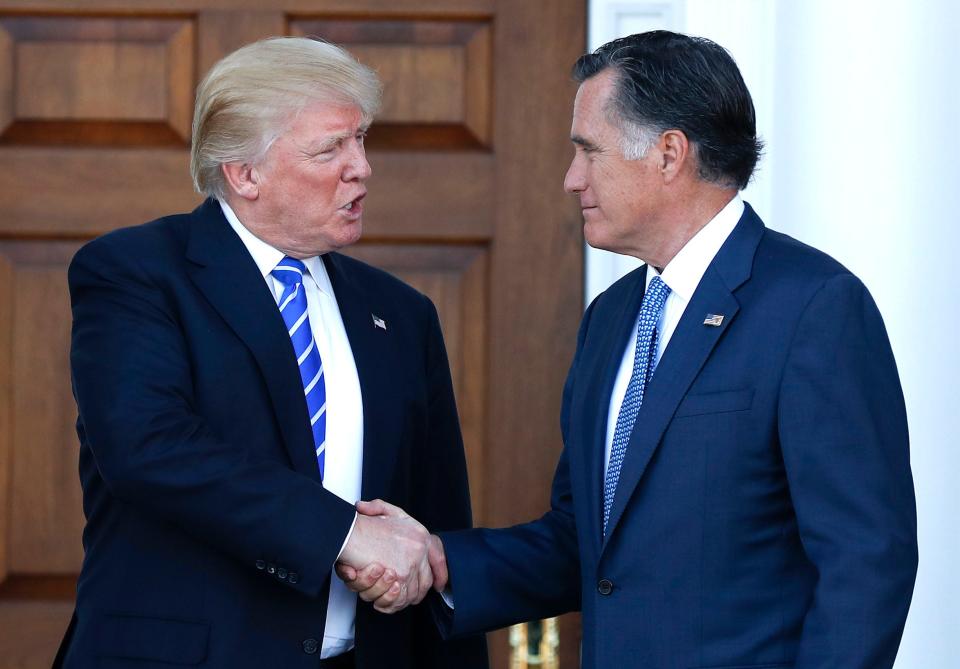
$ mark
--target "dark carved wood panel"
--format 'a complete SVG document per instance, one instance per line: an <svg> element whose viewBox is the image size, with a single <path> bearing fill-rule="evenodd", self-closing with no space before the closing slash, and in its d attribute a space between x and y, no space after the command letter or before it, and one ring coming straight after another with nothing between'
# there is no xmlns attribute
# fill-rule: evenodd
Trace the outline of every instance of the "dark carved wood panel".
<svg viewBox="0 0 960 669"><path fill-rule="evenodd" d="M68 361L69 309L65 279L66 263L78 244L57 242L0 242L0 447L0 668L37 669L49 667L70 617L76 575L82 555L80 540L82 521L76 459L75 408L70 394Z"/></svg>
<svg viewBox="0 0 960 669"><path fill-rule="evenodd" d="M378 118L377 132L371 136L371 146L386 148L453 148L464 149L488 147L491 141L492 29L488 20L450 21L413 19L391 21L294 17L290 25L291 34L320 37L345 46L362 62L377 70L384 83L383 111ZM421 132L410 133L411 126Z"/></svg>
<svg viewBox="0 0 960 669"><path fill-rule="evenodd" d="M212 10L200 12L198 19L198 32L202 37L198 46L198 80L221 58L244 45L268 37L286 34L286 21L284 13L278 9L241 12L232 8L225 10Z"/></svg>
<svg viewBox="0 0 960 669"><path fill-rule="evenodd" d="M119 227L140 223L166 214L192 210L201 200L193 190L189 175L189 157L185 151L138 149L79 148L66 151L50 147L36 148L0 147L0 162L17 168L0 171L0 236L91 237ZM365 236L378 240L398 240L402 239L468 241L488 239L493 235L495 160L488 154L373 152L367 154L373 170L366 202Z"/></svg>
<svg viewBox="0 0 960 669"><path fill-rule="evenodd" d="M327 15L342 15L346 17L369 16L407 17L412 16L426 16L446 18L486 16L492 14L499 0L285 0L281 2L270 2L266 0L3 0L3 7L24 11L75 12L167 13L171 12L188 13L201 9L247 13L278 7L289 13L322 12Z"/></svg>
<svg viewBox="0 0 960 669"><path fill-rule="evenodd" d="M14 389L12 381L13 377L12 350L13 329L11 322L15 295L12 287L13 268L9 259L0 255L0 583L7 578L9 557L8 542L11 494L10 477L10 467L12 450L14 417L13 410Z"/></svg>
<svg viewBox="0 0 960 669"><path fill-rule="evenodd" d="M10 16L0 18L0 37L1 105L7 110L1 141L6 144L181 144L189 140L193 104L195 36L194 23L184 18L133 18Z"/></svg>
<svg viewBox="0 0 960 669"><path fill-rule="evenodd" d="M582 219L573 199L562 192L563 177L572 155L569 138L572 103L576 88L568 72L584 48L585 3L548 0L499 1L493 47L495 78L494 145L498 154L495 192L499 203L491 252L491 275L502 278L490 291L489 365L492 371L487 418L489 427L485 453L489 486L484 517L497 526L525 521L538 516L547 507L551 479L562 445L558 419L562 387L575 345L575 334L582 309ZM561 618L561 666L578 667L578 617ZM507 667L505 632L489 635L496 667Z"/></svg>
<svg viewBox="0 0 960 669"><path fill-rule="evenodd" d="M44 242L1 242L0 253L11 267L13 300L12 318L0 326L9 328L12 346L7 351L13 391L13 428L9 495L10 525L5 539L8 543L8 571L11 576L35 574L74 574L82 558L81 535L83 523L80 494L77 478L77 451L75 428L76 409L71 392L68 355L70 326L66 266L79 244Z"/></svg>
<svg viewBox="0 0 960 669"><path fill-rule="evenodd" d="M559 448L559 396L581 309L581 237L576 205L560 191L569 152L568 132L574 87L567 71L584 44L585 0L120 0L0 0L0 669L48 666L67 621L79 566L79 490L66 357L69 318L63 272L71 250L90 237L166 214L189 210L198 203L187 169L194 86L214 61L243 44L275 34L315 34L342 44L379 71L386 85L383 113L370 132L368 155L372 166L363 242L350 252L400 276L435 300L444 329L463 428L477 522L496 526L537 516L547 507L549 483ZM578 634L575 620L562 623L561 667L577 667ZM506 634L491 635L495 669L507 667Z"/></svg>
<svg viewBox="0 0 960 669"><path fill-rule="evenodd" d="M200 200L193 190L189 174L189 156L185 150L121 149L105 148L0 147L0 163L17 167L11 170L0 170L0 235L10 237L91 237L119 227L136 224L173 212L190 211Z"/></svg>
<svg viewBox="0 0 960 669"><path fill-rule="evenodd" d="M350 255L389 271L430 297L437 308L443 330L455 391L471 481L480 481L483 474L486 369L487 289L488 285L486 248L481 246L446 247L439 245L402 246L362 243L349 251ZM472 505L477 510L484 508L484 485L473 485L471 489Z"/></svg>
<svg viewBox="0 0 960 669"><path fill-rule="evenodd" d="M0 667L7 669L49 669L55 656L57 647L70 619L72 611L72 604L63 602L49 601L19 601L17 602L0 602L0 647Z"/></svg>

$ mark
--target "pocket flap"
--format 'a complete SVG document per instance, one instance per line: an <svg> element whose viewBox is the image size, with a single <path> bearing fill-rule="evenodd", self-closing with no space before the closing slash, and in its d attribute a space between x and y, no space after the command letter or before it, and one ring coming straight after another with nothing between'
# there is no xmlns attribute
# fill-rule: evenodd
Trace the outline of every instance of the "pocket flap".
<svg viewBox="0 0 960 669"><path fill-rule="evenodd" d="M149 660L182 665L197 665L206 659L210 624L200 621L190 621L119 614L109 614L104 616L98 631L98 655L106 657Z"/></svg>
<svg viewBox="0 0 960 669"><path fill-rule="evenodd" d="M673 417L679 417L747 410L751 407L754 394L754 390L750 389L687 395L680 404Z"/></svg>

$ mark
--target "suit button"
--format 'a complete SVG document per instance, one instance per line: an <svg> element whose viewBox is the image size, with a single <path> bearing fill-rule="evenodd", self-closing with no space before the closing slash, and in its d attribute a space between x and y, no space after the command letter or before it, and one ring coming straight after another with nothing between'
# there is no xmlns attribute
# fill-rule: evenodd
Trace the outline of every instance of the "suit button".
<svg viewBox="0 0 960 669"><path fill-rule="evenodd" d="M264 560L257 560L255 564L257 570L264 570L266 566L266 564Z"/></svg>
<svg viewBox="0 0 960 669"><path fill-rule="evenodd" d="M315 654L319 649L319 644L317 640L313 638L307 638L302 643L302 648L304 653L309 654Z"/></svg>
<svg viewBox="0 0 960 669"><path fill-rule="evenodd" d="M294 584L298 583L299 579L299 576L297 572L291 571L290 573L289 571L288 579L287 579L290 584Z"/></svg>
<svg viewBox="0 0 960 669"><path fill-rule="evenodd" d="M276 566L273 564L269 564L266 569L267 573L268 573L272 575L276 573Z"/></svg>
<svg viewBox="0 0 960 669"><path fill-rule="evenodd" d="M609 595L613 590L613 583L608 579L601 579L598 583L597 588L598 592L602 595Z"/></svg>
<svg viewBox="0 0 960 669"><path fill-rule="evenodd" d="M286 579L288 574L287 570L283 568L278 568L277 573L277 577L282 580Z"/></svg>

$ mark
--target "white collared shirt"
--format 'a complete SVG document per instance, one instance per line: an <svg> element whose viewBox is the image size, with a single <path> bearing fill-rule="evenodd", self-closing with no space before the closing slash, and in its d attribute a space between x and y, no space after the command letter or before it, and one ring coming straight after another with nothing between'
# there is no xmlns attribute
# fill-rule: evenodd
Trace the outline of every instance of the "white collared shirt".
<svg viewBox="0 0 960 669"><path fill-rule="evenodd" d="M744 211L744 204L739 195L735 195L725 207L686 243L660 274L654 267L647 265L646 288L657 275L671 290L666 300L657 328L660 335L656 353L655 363L660 359L703 275L727 238L736 226ZM631 336L626 346L613 388L609 405L605 446L604 473L609 463L619 410L624 399L634 363L638 323L635 322Z"/></svg>
<svg viewBox="0 0 960 669"><path fill-rule="evenodd" d="M363 451L363 406L359 379L352 351L328 274L321 257L315 256L302 261L308 270L302 278L307 300L310 326L323 364L327 407L326 442L323 487L353 505L360 499L361 491ZM357 596L346 588L342 581L334 574L331 583L321 654L322 659L348 652L353 646ZM284 257L283 253L258 238L242 224L227 203L219 201L224 215L251 255L278 304L284 288L283 284L272 276L271 272Z"/></svg>

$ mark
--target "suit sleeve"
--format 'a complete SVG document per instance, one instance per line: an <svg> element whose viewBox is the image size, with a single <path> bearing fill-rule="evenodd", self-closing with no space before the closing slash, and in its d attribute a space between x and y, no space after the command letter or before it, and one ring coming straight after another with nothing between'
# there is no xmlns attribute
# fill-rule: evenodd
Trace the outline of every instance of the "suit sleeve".
<svg viewBox="0 0 960 669"><path fill-rule="evenodd" d="M147 276L114 237L106 237L87 245L76 256L68 272L73 314L71 368L80 426L103 480L113 496L238 559L256 573L256 561L269 556L299 572L299 582L285 585L312 596L320 594L355 515L352 507L323 489L322 485L275 462L254 459L251 449L219 439L194 409L190 354L175 311L154 279Z"/></svg>
<svg viewBox="0 0 960 669"><path fill-rule="evenodd" d="M452 614L437 620L445 634L456 635L478 631L487 631L526 621L550 617L580 609L581 593L579 554L571 486L569 448L564 447L553 478L549 511L537 520L503 529L480 529L442 534L450 572L455 608ZM561 414L561 428L565 444L569 442L569 414L572 391L576 381L581 350L593 308L592 304L583 318L578 336L577 351L564 387Z"/></svg>
<svg viewBox="0 0 960 669"><path fill-rule="evenodd" d="M818 572L818 581L805 619L795 669L881 669L893 666L912 594L917 565L916 512L909 458L906 414L896 366L880 315L865 287L850 274L829 279L807 306L793 341L781 385L779 429L787 477L804 549Z"/></svg>
<svg viewBox="0 0 960 669"><path fill-rule="evenodd" d="M414 498L409 513L420 521L433 533L472 527L470 495L464 450L448 359L436 309L428 298L424 298L426 317L425 355L427 384L427 436L420 458L431 465L418 468L419 475L414 487ZM480 635L444 641L437 630L428 606L420 606L415 609L417 642L420 659L418 666L439 669L486 669L488 665L486 638Z"/></svg>

